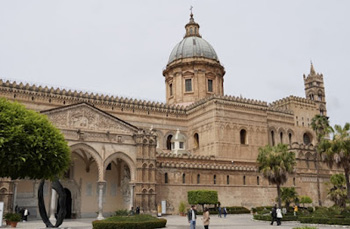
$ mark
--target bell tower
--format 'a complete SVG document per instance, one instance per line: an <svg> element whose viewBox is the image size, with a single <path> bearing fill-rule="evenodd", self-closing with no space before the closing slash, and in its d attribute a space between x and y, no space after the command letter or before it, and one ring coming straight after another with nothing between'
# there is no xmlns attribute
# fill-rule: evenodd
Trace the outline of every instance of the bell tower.
<svg viewBox="0 0 350 229"><path fill-rule="evenodd" d="M185 26L185 34L183 40L178 43L173 49L169 57L168 63L165 70L163 72L163 76L165 77L166 93L166 102L169 104L176 104L186 106L194 102L212 95L223 95L223 84L225 71L223 66L222 66L214 49L207 41L203 39L199 32L200 25L194 21L192 10L191 12L189 21Z"/></svg>
<svg viewBox="0 0 350 229"><path fill-rule="evenodd" d="M306 98L314 101L315 102L320 113L320 115L327 115L326 103L325 90L323 76L323 74L317 73L316 72L312 63L311 62L310 72L307 76L303 75L304 80L305 92Z"/></svg>

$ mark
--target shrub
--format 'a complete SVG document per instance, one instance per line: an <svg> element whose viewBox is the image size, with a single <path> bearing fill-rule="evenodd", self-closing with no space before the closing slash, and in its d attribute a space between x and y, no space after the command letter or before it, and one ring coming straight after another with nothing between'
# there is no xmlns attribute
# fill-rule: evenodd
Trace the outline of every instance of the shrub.
<svg viewBox="0 0 350 229"><path fill-rule="evenodd" d="M350 219L348 218L330 218L312 217L300 217L299 219L301 223L305 223L320 224L341 225L350 225Z"/></svg>
<svg viewBox="0 0 350 229"><path fill-rule="evenodd" d="M274 206L258 206L260 207L252 208L253 213L259 212L258 213L264 210L266 210L271 211L273 207Z"/></svg>
<svg viewBox="0 0 350 229"><path fill-rule="evenodd" d="M4 217L6 221L7 220L13 222L19 222L21 219L21 215L17 213L6 213Z"/></svg>
<svg viewBox="0 0 350 229"><path fill-rule="evenodd" d="M115 216L127 216L128 215L128 211L125 209L123 210L119 210L115 211Z"/></svg>
<svg viewBox="0 0 350 229"><path fill-rule="evenodd" d="M253 217L255 220L270 221L271 221L271 217L269 213L268 215L264 215L256 214L258 215L253 215ZM298 219L298 217L293 215L283 215L282 221L297 221Z"/></svg>
<svg viewBox="0 0 350 229"><path fill-rule="evenodd" d="M315 227L303 226L305 227L296 227L292 229L318 229Z"/></svg>
<svg viewBox="0 0 350 229"><path fill-rule="evenodd" d="M149 215L137 215L133 216L116 216L108 218L104 220L97 220L92 222L93 226L93 229L145 229L162 228L166 226L167 220L162 218L160 219L153 217Z"/></svg>
<svg viewBox="0 0 350 229"><path fill-rule="evenodd" d="M179 213L185 213L186 211L186 205L184 201L181 201L179 205Z"/></svg>

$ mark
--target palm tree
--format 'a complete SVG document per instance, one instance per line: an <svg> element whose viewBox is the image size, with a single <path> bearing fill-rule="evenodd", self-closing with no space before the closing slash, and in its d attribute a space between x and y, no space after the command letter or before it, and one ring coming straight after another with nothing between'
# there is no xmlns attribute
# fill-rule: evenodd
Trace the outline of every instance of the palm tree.
<svg viewBox="0 0 350 229"><path fill-rule="evenodd" d="M296 165L295 154L296 153L288 151L288 146L284 144L279 144L276 146L272 146L268 145L259 148L259 154L257 160L258 165L258 169L269 182L276 185L277 187L278 204L281 209L281 193L280 186L286 182L288 178L288 174L294 173L294 166Z"/></svg>
<svg viewBox="0 0 350 229"><path fill-rule="evenodd" d="M317 149L319 144L324 137L330 132L330 128L328 118L327 116L316 114L312 120L311 125L312 129L315 131L316 135L317 142L316 145L316 174L318 199L319 206L322 206L321 195L320 187L319 174L319 153Z"/></svg>
<svg viewBox="0 0 350 229"><path fill-rule="evenodd" d="M332 139L324 139L318 147L322 158L324 162L328 164L332 168L335 164L339 168L343 168L344 170L346 183L347 193L347 197L350 201L350 184L349 180L350 170L350 123L346 123L343 128L339 125L335 125L334 128L333 135Z"/></svg>
<svg viewBox="0 0 350 229"><path fill-rule="evenodd" d="M297 190L296 192L295 187L282 187L281 190L281 201L285 203L285 206L288 211L290 205L292 202L296 202L296 200L298 197Z"/></svg>

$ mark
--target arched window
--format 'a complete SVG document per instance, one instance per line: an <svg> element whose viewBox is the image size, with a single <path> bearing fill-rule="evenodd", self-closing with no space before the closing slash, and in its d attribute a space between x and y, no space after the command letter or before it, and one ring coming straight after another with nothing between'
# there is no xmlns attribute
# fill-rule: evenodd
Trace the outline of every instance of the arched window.
<svg viewBox="0 0 350 229"><path fill-rule="evenodd" d="M106 168L106 170L112 170L112 165L113 164L109 163Z"/></svg>
<svg viewBox="0 0 350 229"><path fill-rule="evenodd" d="M183 174L182 179L182 183L185 184L186 182L186 176L187 175Z"/></svg>
<svg viewBox="0 0 350 229"><path fill-rule="evenodd" d="M213 92L213 80L212 79L208 79L208 92Z"/></svg>
<svg viewBox="0 0 350 229"><path fill-rule="evenodd" d="M213 183L216 184L216 175L214 175L213 178Z"/></svg>
<svg viewBox="0 0 350 229"><path fill-rule="evenodd" d="M191 26L190 31L191 36L193 34L193 30Z"/></svg>
<svg viewBox="0 0 350 229"><path fill-rule="evenodd" d="M171 135L170 134L167 138L166 147L167 145L167 150L171 150L171 141L173 136Z"/></svg>
<svg viewBox="0 0 350 229"><path fill-rule="evenodd" d="M167 185L168 181L168 173L165 173L164 176L164 181Z"/></svg>
<svg viewBox="0 0 350 229"><path fill-rule="evenodd" d="M246 143L247 145L246 136L247 134L245 129L242 129L240 132L240 143L245 145Z"/></svg>
<svg viewBox="0 0 350 229"><path fill-rule="evenodd" d="M289 144L292 144L292 133L289 133Z"/></svg>
<svg viewBox="0 0 350 229"><path fill-rule="evenodd" d="M199 148L199 137L198 133L195 133L194 136L194 148Z"/></svg>
<svg viewBox="0 0 350 229"><path fill-rule="evenodd" d="M284 133L280 132L280 143L283 143L283 134Z"/></svg>
<svg viewBox="0 0 350 229"><path fill-rule="evenodd" d="M314 100L314 95L312 94L309 95L310 100Z"/></svg>
<svg viewBox="0 0 350 229"><path fill-rule="evenodd" d="M322 93L320 91L318 94L318 100L321 101L322 101Z"/></svg>
<svg viewBox="0 0 350 229"><path fill-rule="evenodd" d="M260 179L258 175L257 178L257 185L260 185Z"/></svg>
<svg viewBox="0 0 350 229"><path fill-rule="evenodd" d="M296 179L297 178L293 177L293 186L297 185L296 184Z"/></svg>
<svg viewBox="0 0 350 229"><path fill-rule="evenodd" d="M171 97L173 94L173 85L171 83L169 86L169 91Z"/></svg>
<svg viewBox="0 0 350 229"><path fill-rule="evenodd" d="M320 115L323 116L324 115L324 111L321 107L320 111Z"/></svg>
<svg viewBox="0 0 350 229"><path fill-rule="evenodd" d="M228 174L227 176L227 180L226 178L227 184L228 186L230 183L230 178Z"/></svg>
<svg viewBox="0 0 350 229"><path fill-rule="evenodd" d="M197 184L200 184L200 174L198 174L197 177Z"/></svg>
<svg viewBox="0 0 350 229"><path fill-rule="evenodd" d="M303 141L305 145L309 145L311 143L311 139L308 133L304 133L303 137Z"/></svg>
<svg viewBox="0 0 350 229"><path fill-rule="evenodd" d="M246 185L246 176L243 176L243 185Z"/></svg>
<svg viewBox="0 0 350 229"><path fill-rule="evenodd" d="M271 143L273 147L275 145L274 132L275 131L271 131Z"/></svg>

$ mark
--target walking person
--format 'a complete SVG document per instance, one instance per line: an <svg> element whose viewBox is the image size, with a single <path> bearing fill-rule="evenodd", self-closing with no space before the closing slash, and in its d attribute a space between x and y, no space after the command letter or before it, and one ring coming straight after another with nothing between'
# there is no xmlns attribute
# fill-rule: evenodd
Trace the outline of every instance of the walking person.
<svg viewBox="0 0 350 229"><path fill-rule="evenodd" d="M30 213L28 209L26 208L24 208L23 217L23 222L25 222L29 219L27 219L28 215L30 215Z"/></svg>
<svg viewBox="0 0 350 229"><path fill-rule="evenodd" d="M209 210L210 209L206 208L205 207L202 219L204 227L204 229L209 229L210 219Z"/></svg>
<svg viewBox="0 0 350 229"><path fill-rule="evenodd" d="M188 212L188 221L190 224L190 229L195 229L196 227L196 221L197 215L196 206L194 205L192 205L190 210Z"/></svg>
<svg viewBox="0 0 350 229"><path fill-rule="evenodd" d="M227 211L226 207L223 208L224 218L226 218L227 212Z"/></svg>
<svg viewBox="0 0 350 229"><path fill-rule="evenodd" d="M219 205L218 210L218 217L222 218L221 217L221 207Z"/></svg>
<svg viewBox="0 0 350 229"><path fill-rule="evenodd" d="M272 226L275 220L277 223L277 218L276 207L277 209L276 205L272 208L271 215L271 223L270 223Z"/></svg>
<svg viewBox="0 0 350 229"><path fill-rule="evenodd" d="M280 208L278 207L276 210L277 224L277 226L280 226L281 225L282 213Z"/></svg>

